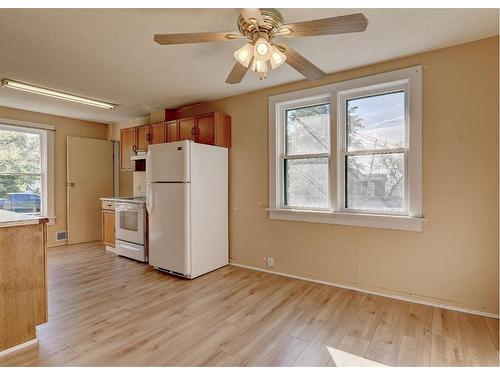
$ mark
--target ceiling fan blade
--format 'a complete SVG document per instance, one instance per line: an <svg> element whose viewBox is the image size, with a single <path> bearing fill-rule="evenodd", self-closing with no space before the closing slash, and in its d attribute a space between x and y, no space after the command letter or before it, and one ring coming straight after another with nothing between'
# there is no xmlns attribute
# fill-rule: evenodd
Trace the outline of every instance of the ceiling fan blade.
<svg viewBox="0 0 500 375"><path fill-rule="evenodd" d="M284 31L277 33L280 35L294 37L298 37L324 35L348 33L365 31L368 24L368 19L361 13L357 13L355 14L347 15L315 20L294 23L282 26L281 30Z"/></svg>
<svg viewBox="0 0 500 375"><path fill-rule="evenodd" d="M244 19L248 20L249 19L255 19L259 25L265 24L264 23L263 17L262 15L259 8L243 8L241 11L241 15Z"/></svg>
<svg viewBox="0 0 500 375"><path fill-rule="evenodd" d="M282 44L276 45L286 56L285 62L300 73L310 80L322 80L325 76L327 74L317 67L304 57L294 50Z"/></svg>
<svg viewBox="0 0 500 375"><path fill-rule="evenodd" d="M225 82L229 84L233 84L240 83L244 77L249 68L241 64L237 61L236 61L234 65Z"/></svg>
<svg viewBox="0 0 500 375"><path fill-rule="evenodd" d="M234 39L245 38L243 35L235 33L227 32L203 32L199 33L183 33L161 34L154 34L154 41L162 45L182 44L195 43L214 42L230 40Z"/></svg>

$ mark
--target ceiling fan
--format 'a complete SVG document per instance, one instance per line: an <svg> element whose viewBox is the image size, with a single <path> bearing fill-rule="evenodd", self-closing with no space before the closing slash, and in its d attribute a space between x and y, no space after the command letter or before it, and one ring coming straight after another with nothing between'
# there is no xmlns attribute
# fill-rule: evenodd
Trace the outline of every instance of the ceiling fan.
<svg viewBox="0 0 500 375"><path fill-rule="evenodd" d="M368 24L367 18L361 13L295 23L285 24L282 15L275 9L244 8L237 19L238 32L212 32L190 33L154 34L154 41L162 45L214 42L238 39L248 39L249 41L235 52L233 57L237 60L227 78L225 83L234 84L241 82L249 68L258 74L260 79L266 79L269 68L274 69L286 63L310 80L321 80L326 74L299 53L283 44L274 43L274 38L281 36L286 37L300 37L359 32L365 31Z"/></svg>

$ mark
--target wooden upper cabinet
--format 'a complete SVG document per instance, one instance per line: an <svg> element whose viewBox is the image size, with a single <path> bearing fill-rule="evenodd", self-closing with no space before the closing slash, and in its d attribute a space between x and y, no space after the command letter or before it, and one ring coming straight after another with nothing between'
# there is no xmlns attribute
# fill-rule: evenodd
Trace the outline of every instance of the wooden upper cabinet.
<svg viewBox="0 0 500 375"><path fill-rule="evenodd" d="M215 113L208 113L210 114L201 115L196 117L195 136L195 142L200 143L212 145L216 144L215 143Z"/></svg>
<svg viewBox="0 0 500 375"><path fill-rule="evenodd" d="M166 142L165 125L164 121L159 123L154 123L150 124L150 136L149 140L150 144L157 144Z"/></svg>
<svg viewBox="0 0 500 375"><path fill-rule="evenodd" d="M136 146L137 151L147 151L147 148L150 143L150 124L141 126L135 128L136 130L137 143Z"/></svg>
<svg viewBox="0 0 500 375"><path fill-rule="evenodd" d="M166 142L174 142L179 140L179 132L178 121L174 120L174 121L165 122L166 134Z"/></svg>
<svg viewBox="0 0 500 375"><path fill-rule="evenodd" d="M130 158L134 155L134 151L136 146L136 128L126 128L120 130L120 169L123 171L131 171L135 170L135 164Z"/></svg>
<svg viewBox="0 0 500 375"><path fill-rule="evenodd" d="M195 118L193 117L188 117L190 118L186 118L178 120L177 120L179 136L179 141L188 140L194 140L194 136Z"/></svg>
<svg viewBox="0 0 500 375"><path fill-rule="evenodd" d="M206 144L215 145L228 148L231 147L231 121L230 117L222 113L216 112L205 114L196 117L195 138L195 142Z"/></svg>
<svg viewBox="0 0 500 375"><path fill-rule="evenodd" d="M120 137L121 141L120 170L125 171L144 170L146 164L142 161L131 161L130 158L138 151L147 151L149 144L154 144L187 140L192 140L199 143L231 148L231 118L223 113L214 112L197 116L143 125L133 128L121 129L121 133Z"/></svg>

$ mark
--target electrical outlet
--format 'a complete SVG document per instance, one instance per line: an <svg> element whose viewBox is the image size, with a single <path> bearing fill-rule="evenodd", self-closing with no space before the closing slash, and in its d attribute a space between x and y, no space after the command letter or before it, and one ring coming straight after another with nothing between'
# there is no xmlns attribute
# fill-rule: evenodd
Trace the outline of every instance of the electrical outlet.
<svg viewBox="0 0 500 375"><path fill-rule="evenodd" d="M274 258L272 257L266 257L266 264L268 268L272 268L274 265Z"/></svg>

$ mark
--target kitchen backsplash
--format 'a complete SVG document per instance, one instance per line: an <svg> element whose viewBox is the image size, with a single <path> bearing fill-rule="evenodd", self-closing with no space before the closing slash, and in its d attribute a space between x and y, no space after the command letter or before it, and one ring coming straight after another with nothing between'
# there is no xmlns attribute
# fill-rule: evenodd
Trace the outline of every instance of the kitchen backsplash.
<svg viewBox="0 0 500 375"><path fill-rule="evenodd" d="M134 188L133 195L136 196L146 196L146 172L142 171L135 171L137 172L133 172L133 190Z"/></svg>

